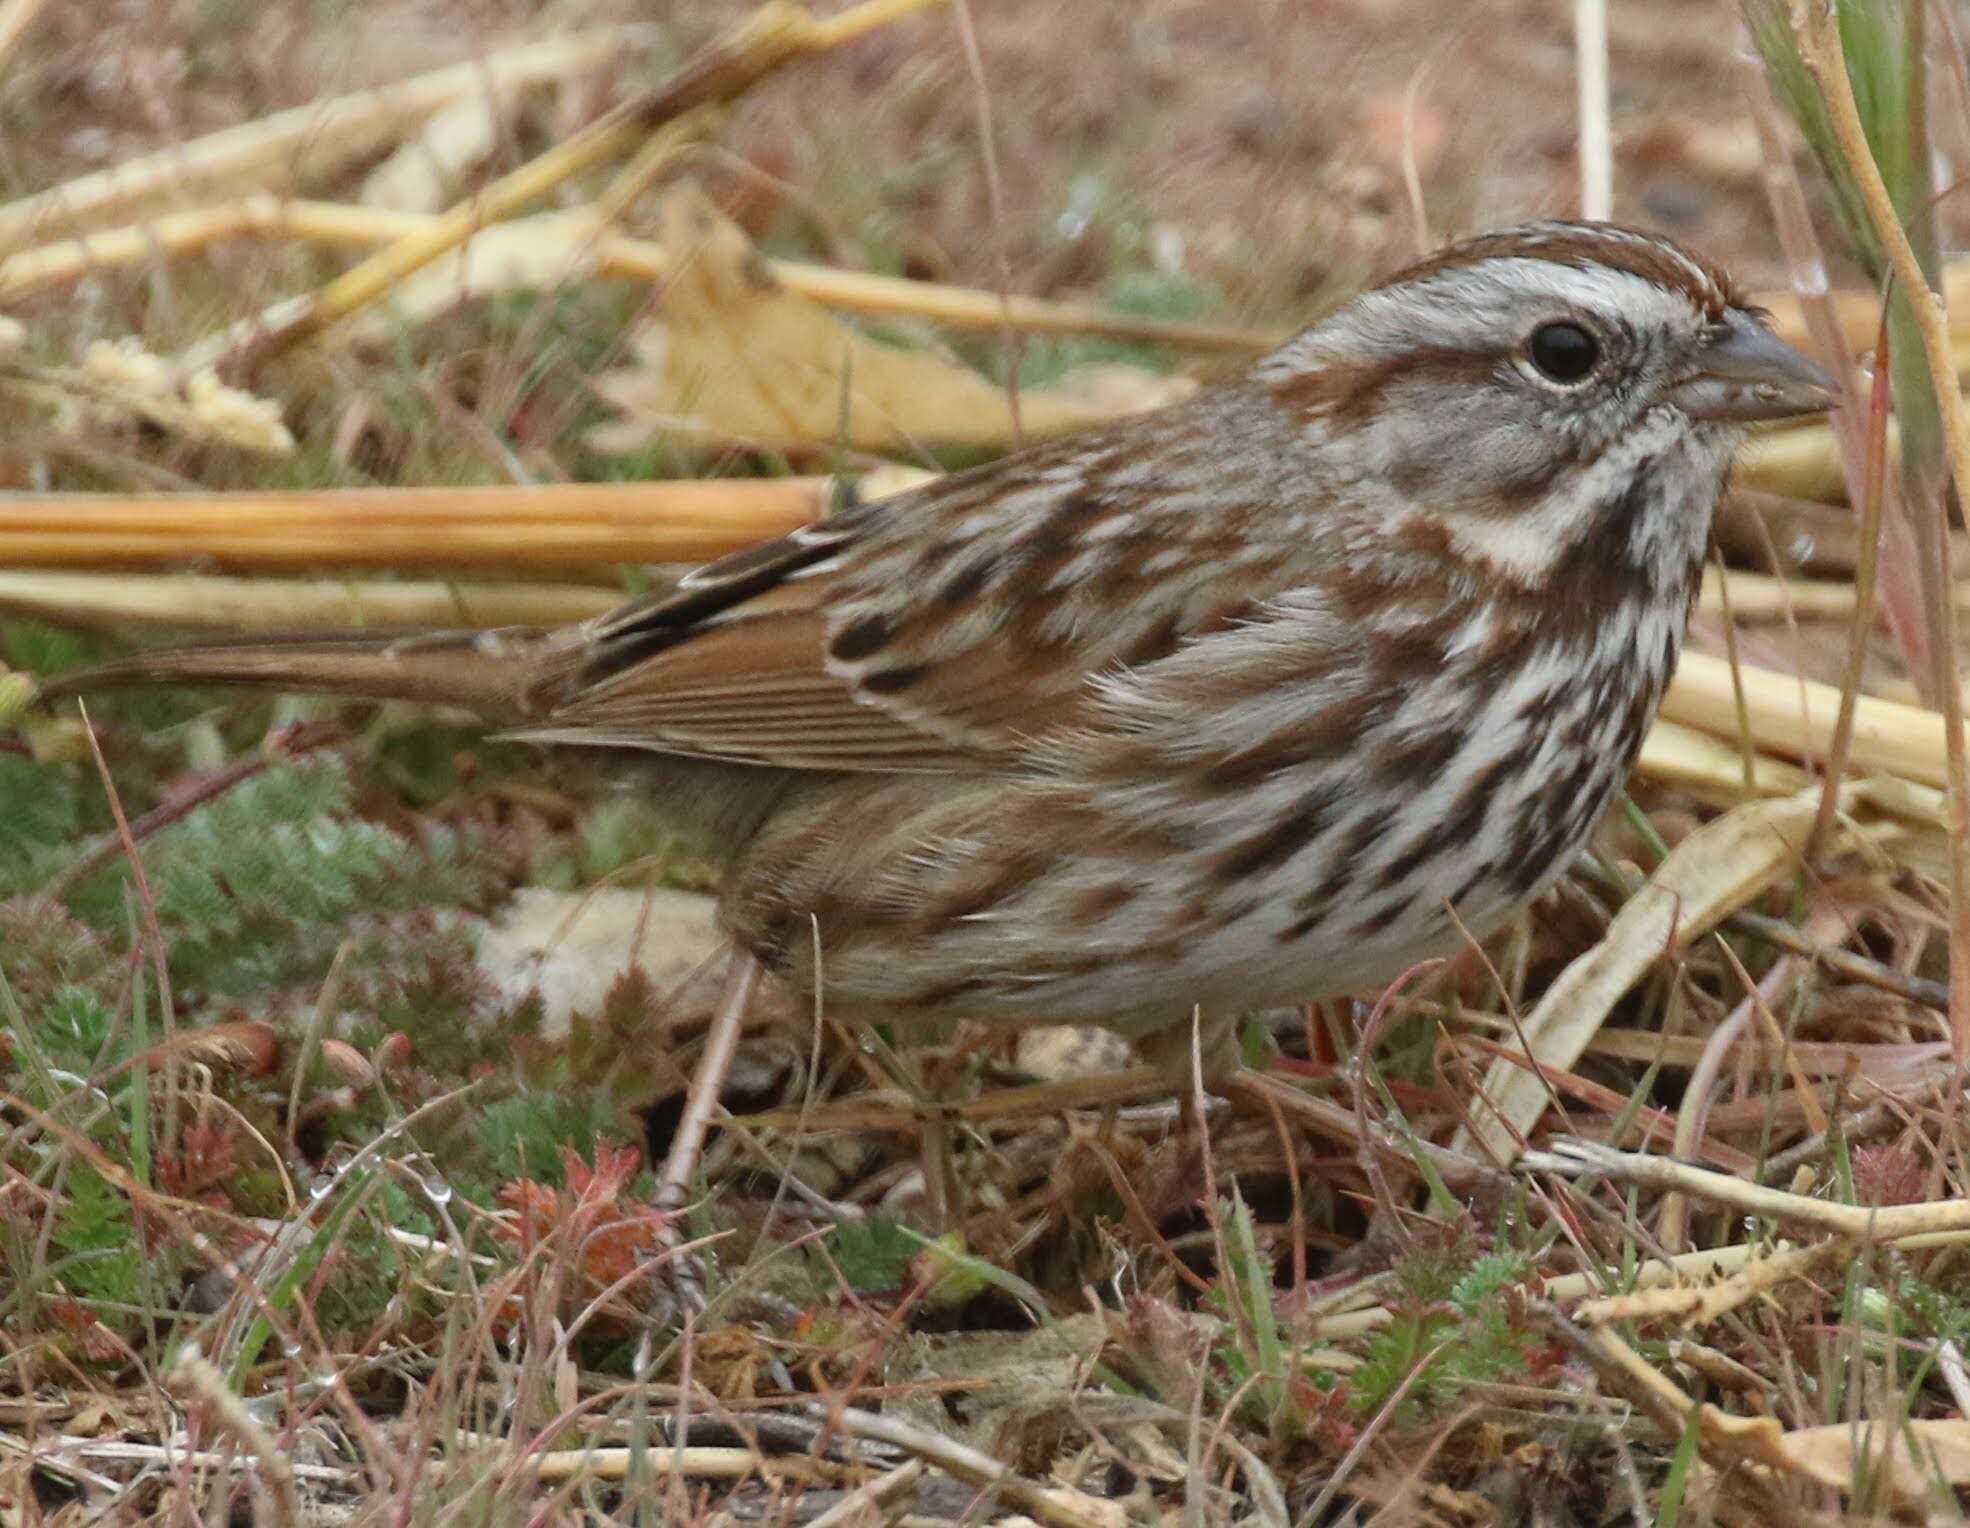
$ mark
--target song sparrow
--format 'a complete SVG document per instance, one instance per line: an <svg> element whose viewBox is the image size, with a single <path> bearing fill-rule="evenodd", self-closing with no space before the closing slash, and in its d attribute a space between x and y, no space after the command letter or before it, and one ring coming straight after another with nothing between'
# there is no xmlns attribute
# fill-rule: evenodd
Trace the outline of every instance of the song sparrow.
<svg viewBox="0 0 1970 1528"><path fill-rule="evenodd" d="M953 1016L1013 1025L1094 1023L1149 1042L1187 1035L1194 1004L1215 1015L1363 990L1499 926L1558 877L1628 773L1673 668L1740 424L1824 410L1831 394L1823 373L1769 334L1723 272L1666 240L1607 225L1546 223L1476 238L1401 270L1222 387L860 508L691 572L677 588L573 629L224 646L141 656L60 687L64 691L141 681L224 682L469 704L528 739L649 751L648 790L725 860L721 918L739 947L846 1019Z"/></svg>

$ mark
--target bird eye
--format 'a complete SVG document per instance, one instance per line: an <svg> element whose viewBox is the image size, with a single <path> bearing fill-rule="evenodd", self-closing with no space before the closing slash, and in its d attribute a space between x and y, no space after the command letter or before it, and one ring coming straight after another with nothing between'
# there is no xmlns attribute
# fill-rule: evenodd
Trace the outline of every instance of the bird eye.
<svg viewBox="0 0 1970 1528"><path fill-rule="evenodd" d="M1600 359L1601 349L1598 340L1579 324L1567 321L1554 321L1542 325L1533 332L1528 343L1528 355L1534 366L1549 380L1564 384L1579 383L1591 373Z"/></svg>

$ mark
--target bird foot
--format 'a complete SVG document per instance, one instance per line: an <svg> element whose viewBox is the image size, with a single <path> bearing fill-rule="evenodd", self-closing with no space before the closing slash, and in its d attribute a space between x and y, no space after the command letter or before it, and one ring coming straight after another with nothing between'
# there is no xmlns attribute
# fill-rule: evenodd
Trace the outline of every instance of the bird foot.
<svg viewBox="0 0 1970 1528"><path fill-rule="evenodd" d="M1164 1078L1173 1094L1188 1106L1200 1089L1205 1093L1222 1094L1223 1085L1244 1069L1236 1018L1229 1016L1200 1016L1141 1037L1136 1043L1141 1059Z"/></svg>

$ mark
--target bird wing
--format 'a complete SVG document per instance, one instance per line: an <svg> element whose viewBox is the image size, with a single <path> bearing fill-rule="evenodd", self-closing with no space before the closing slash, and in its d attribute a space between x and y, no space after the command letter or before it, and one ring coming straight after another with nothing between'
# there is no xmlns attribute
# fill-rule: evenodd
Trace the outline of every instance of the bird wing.
<svg viewBox="0 0 1970 1528"><path fill-rule="evenodd" d="M1288 486L1223 429L1208 395L875 502L697 569L673 592L638 602L591 625L580 661L547 675L534 697L525 738L619 745L792 768L947 772L1014 760L1038 742L1086 725L1102 677L1159 663L1202 635L1254 618L1268 598L1318 575L1319 537L1284 537L1274 501ZM1251 399L1228 416L1249 428Z"/></svg>

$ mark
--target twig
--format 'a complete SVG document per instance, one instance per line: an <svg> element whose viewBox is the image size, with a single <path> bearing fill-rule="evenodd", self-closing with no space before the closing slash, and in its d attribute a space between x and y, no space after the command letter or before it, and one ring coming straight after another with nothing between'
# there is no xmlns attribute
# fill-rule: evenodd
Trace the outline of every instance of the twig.
<svg viewBox="0 0 1970 1528"><path fill-rule="evenodd" d="M1737 562L1770 558L1770 547L1777 545L1781 562L1773 569L1815 578L1850 580L1858 567L1858 526L1851 508L1764 492L1738 483L1720 508L1717 523L1719 538ZM1951 548L1951 577L1961 580L1970 573L1970 546L1961 535L1954 535ZM1851 610L1851 599L1841 609Z"/></svg>
<svg viewBox="0 0 1970 1528"><path fill-rule="evenodd" d="M1749 1027L1755 1008L1778 1000L1800 973L1800 961L1788 955L1775 962L1757 987L1750 989L1724 1021L1713 1029L1685 1085L1677 1112L1673 1149L1679 1157L1695 1157L1701 1149L1713 1094L1726 1062L1744 1031ZM1656 1239L1671 1254L1685 1249L1688 1209L1686 1197L1674 1192L1664 1197L1656 1222Z"/></svg>
<svg viewBox="0 0 1970 1528"><path fill-rule="evenodd" d="M182 1465L194 1468L213 1469L237 1462L236 1454L211 1450L190 1450L169 1444L158 1444L112 1439L84 1439L65 1436L42 1441L34 1456L34 1464L60 1470L71 1468L70 1460L86 1460L103 1464ZM349 1488L359 1483L359 1472L353 1468L286 1460L286 1466L294 1478ZM118 1482L89 1473L90 1482L106 1490L116 1490Z"/></svg>
<svg viewBox="0 0 1970 1528"><path fill-rule="evenodd" d="M1098 1498L1066 1486L1038 1486L987 1454L945 1436L891 1417L851 1408L814 1407L813 1416L849 1436L899 1447L959 1480L991 1492L1000 1502L1053 1528L1120 1528L1129 1520L1121 1503Z"/></svg>
<svg viewBox="0 0 1970 1528"><path fill-rule="evenodd" d="M1810 1133L1766 1161L1758 1176L1767 1183L1789 1182L1801 1166L1819 1161L1827 1151L1832 1133L1836 1128L1845 1148L1901 1128L1907 1121L1907 1109L1899 1098L1881 1098L1866 1106L1837 1117L1827 1132Z"/></svg>
<svg viewBox="0 0 1970 1528"><path fill-rule="evenodd" d="M823 1462L797 1457L776 1459L749 1448L725 1446L650 1447L639 1449L612 1447L560 1449L536 1454L524 1461L530 1474L543 1484L579 1479L610 1481L626 1479L632 1467L673 1478L741 1480L757 1475L812 1479L826 1476L817 1466Z"/></svg>
<svg viewBox="0 0 1970 1528"><path fill-rule="evenodd" d="M1679 1191L1738 1212L1778 1222L1788 1221L1816 1226L1833 1233L1876 1243L1917 1235L1970 1230L1970 1198L1881 1206L1840 1204L1761 1186L1736 1176L1686 1164L1670 1157L1624 1152L1579 1139L1559 1139L1545 1149L1524 1152L1516 1165L1521 1172L1551 1172L1569 1177L1592 1174L1644 1188Z"/></svg>
<svg viewBox="0 0 1970 1528"><path fill-rule="evenodd" d="M1846 660L1842 676L1840 705L1828 751L1820 807L1803 856L1810 863L1832 828L1839 779L1844 777L1852 743L1855 714L1873 634L1879 558L1887 491L1886 454L1890 392L1887 351L1889 331L1885 314L1877 341L1874 374L1870 390L1860 513L1859 559L1854 581L1855 601ZM1904 644L1904 650L1914 666L1917 655Z"/></svg>
<svg viewBox="0 0 1970 1528"><path fill-rule="evenodd" d="M1970 1416L1970 1372L1967 1372L1963 1353L1956 1341L1946 1339L1939 1342L1936 1349L1937 1365L1954 1404L1961 1415Z"/></svg>
<svg viewBox="0 0 1970 1528"><path fill-rule="evenodd" d="M1768 72L1749 57L1743 66L1762 151L1765 187L1775 229L1789 265L1796 302L1814 350L1849 398L1856 395L1859 371L1850 352L1861 341L1845 328L1829 285L1824 255L1814 230L1803 187L1789 152ZM1892 486L1883 481L1883 496L1870 504L1869 457L1875 443L1851 410L1837 410L1826 426L1835 445L1849 503L1873 510L1875 517L1860 532L1872 543L1856 560L1872 569L1884 542L1888 617L1893 634L1914 673L1926 676L1930 669L1928 635L1918 607L1921 574L1913 536L1899 493L1886 497ZM1876 303L1876 386L1884 373L1887 304Z"/></svg>
<svg viewBox="0 0 1970 1528"><path fill-rule="evenodd" d="M959 36L973 95L996 270L1012 438L1015 449L1024 442L1020 402L1020 367L1024 348L1022 339L1010 319L1011 262L1006 240L1005 206L990 95L984 76L984 67L968 0L953 0Z"/></svg>
<svg viewBox="0 0 1970 1528"><path fill-rule="evenodd" d="M1730 601L1735 620L1741 625L1797 620L1842 620L1859 629L1856 615L1862 603L1857 583L1820 578L1806 581L1745 571L1735 567L1730 570ZM1713 569L1707 569L1696 609L1705 615L1721 616L1723 603ZM1970 584L1959 580L1952 587L1952 597L1960 608L1970 606ZM1872 631L1873 617L1868 616L1868 629Z"/></svg>
<svg viewBox="0 0 1970 1528"><path fill-rule="evenodd" d="M216 340L196 346L179 362L181 371L235 366L248 375L270 358L312 338L376 300L417 271L467 240L481 228L510 216L621 146L628 117L617 111L498 180L480 194L440 216L424 230L397 241L332 280L318 292L277 305L274 310L239 321ZM652 126L658 150L669 152L711 132L717 117L712 106L698 106Z"/></svg>
<svg viewBox="0 0 1970 1528"><path fill-rule="evenodd" d="M1725 659L1729 672L1736 715L1736 724L1733 735L1737 744L1744 798L1749 799L1757 794L1757 750L1749 727L1743 668L1739 654L1737 626L1732 609L1728 576L1720 548L1713 548L1715 564L1713 568L1725 648Z"/></svg>
<svg viewBox="0 0 1970 1528"><path fill-rule="evenodd" d="M1314 1523L1324 1521L1326 1511L1371 1444L1388 1425L1410 1390L1442 1352L1458 1339L1454 1335L1444 1339L1416 1359L1396 1386L1392 1389L1336 1467L1329 1473L1314 1501L1303 1516L1303 1521Z"/></svg>
<svg viewBox="0 0 1970 1528"><path fill-rule="evenodd" d="M126 625L243 630L424 630L440 627L551 626L578 622L606 612L622 602L621 588L595 585L392 580L260 579L201 575L76 573L57 571L22 572L0 569L0 612L77 626Z"/></svg>
<svg viewBox="0 0 1970 1528"><path fill-rule="evenodd" d="M704 1139L733 1059L755 986L763 970L758 960L748 952L734 948L719 1003L708 1028L701 1055L690 1084L685 1105L656 1185L655 1202L659 1208L674 1210L684 1204L701 1155Z"/></svg>
<svg viewBox="0 0 1970 1528"><path fill-rule="evenodd" d="M810 1521L806 1528L863 1528L891 1501L914 1490L925 1469L922 1460L910 1459L895 1469L851 1491L839 1502Z"/></svg>
<svg viewBox="0 0 1970 1528"><path fill-rule="evenodd" d="M1741 667L1749 727L1753 741L1760 749L1814 760L1826 757L1839 707L1839 692L1831 686L1757 668ZM1932 786L1944 786L1948 779L1944 720L1931 711L1868 696L1857 698L1851 758L1855 771L1891 773ZM1738 737L1738 720L1730 666L1720 658L1686 651L1662 704L1661 717L1729 740Z"/></svg>
<svg viewBox="0 0 1970 1528"><path fill-rule="evenodd" d="M1948 1008L1949 989L1945 984L1899 972L1877 961L1841 947L1817 941L1786 921L1749 912L1737 912L1724 922L1728 928L1760 938L1791 953L1806 957L1836 975L1880 990L1944 1013Z"/></svg>

